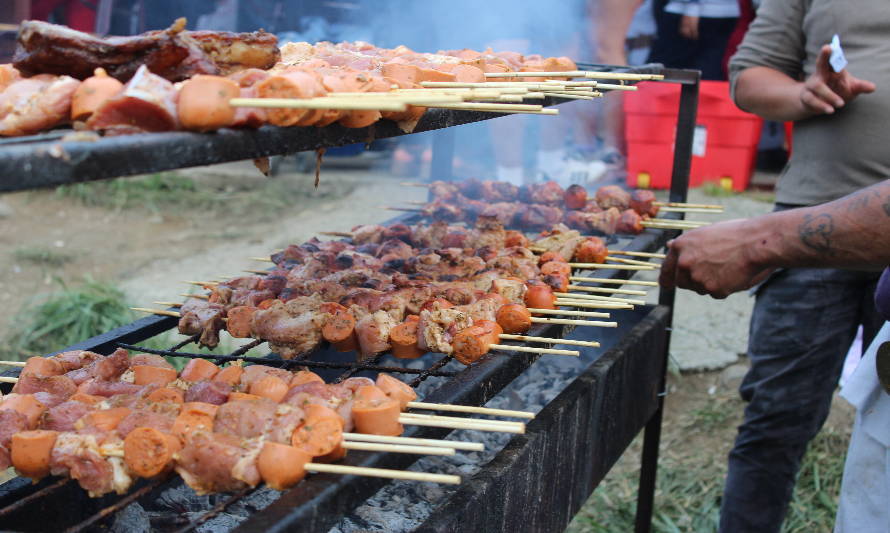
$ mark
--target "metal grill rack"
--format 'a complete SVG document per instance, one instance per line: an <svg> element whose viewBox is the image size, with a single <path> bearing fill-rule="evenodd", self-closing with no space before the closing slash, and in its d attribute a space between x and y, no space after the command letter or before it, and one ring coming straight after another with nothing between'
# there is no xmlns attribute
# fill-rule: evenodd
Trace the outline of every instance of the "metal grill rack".
<svg viewBox="0 0 890 533"><path fill-rule="evenodd" d="M650 530L666 365L674 292L660 291L659 306L615 313L620 324L598 358L528 424L526 435L518 435L477 475L465 481L455 494L435 510L419 531L517 529L562 530L641 428L646 427L637 511L637 532ZM0 191L21 190L343 145L405 134L385 120L366 129L264 127L253 131L224 131L213 134L178 132L78 141L64 141L65 131L0 142ZM176 326L175 318L150 316L67 348L109 353L118 347L176 357L200 357L222 361L236 359L288 367L304 366L316 369L330 380L356 373L385 371L413 377L412 387L432 378L438 379L424 401L483 405L540 357L532 354L491 354L473 366L449 370L450 358L427 354L423 359L424 369L395 366L386 357L360 362L344 360L345 355L332 352L294 361L243 356L262 342L254 341L228 354L216 355L180 351L196 339L189 338L163 351L142 347L138 344ZM116 513L134 501L147 501L180 480L174 478L140 482L126 495L91 499L74 483L49 478L36 485L18 477L0 485L0 523L5 530L46 530L45 517L54 516L53 531L102 530ZM385 479L313 475L264 509L252 514L235 531L323 531L387 483ZM579 63L579 68L664 74L666 81L682 85L670 200L678 203L686 199L698 89L698 73L650 65L634 68ZM434 138L432 172L438 179L451 179L455 131L450 126L501 116L463 111L430 110L415 131L441 130ZM189 531L252 493L247 490L220 496L194 519L164 524L163 531ZM345 464L383 468L406 468L418 459L407 455L356 452L349 455ZM633 239L623 249L650 252L663 246L674 232L649 230ZM440 439L451 430L416 427L408 435ZM547 324L529 334L558 337L571 329ZM629 277L628 271L613 271L613 277ZM565 453L545 453L557 449Z"/></svg>

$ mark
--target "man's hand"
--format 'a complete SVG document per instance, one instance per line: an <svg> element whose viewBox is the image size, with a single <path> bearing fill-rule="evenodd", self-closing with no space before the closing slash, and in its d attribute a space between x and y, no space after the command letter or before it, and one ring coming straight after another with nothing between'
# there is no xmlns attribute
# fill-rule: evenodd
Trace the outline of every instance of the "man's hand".
<svg viewBox="0 0 890 533"><path fill-rule="evenodd" d="M679 32L682 37L691 40L697 40L699 37L699 17L693 16L683 15L680 20Z"/></svg>
<svg viewBox="0 0 890 533"><path fill-rule="evenodd" d="M824 45L821 49L817 59L815 72L807 78L800 90L800 100L806 112L813 115L826 114L832 114L835 110L840 108L860 94L874 92L876 88L874 83L856 78L845 69L838 73L833 71L829 62L831 51L831 45Z"/></svg>
<svg viewBox="0 0 890 533"><path fill-rule="evenodd" d="M735 220L720 223L690 231L668 243L669 253L662 267L659 281L661 286L667 288L676 287L690 289L700 294L708 294L716 298L722 299L735 292L749 288L765 278L771 270L758 266L752 258L751 246L746 244L751 235L751 223L747 220Z"/></svg>

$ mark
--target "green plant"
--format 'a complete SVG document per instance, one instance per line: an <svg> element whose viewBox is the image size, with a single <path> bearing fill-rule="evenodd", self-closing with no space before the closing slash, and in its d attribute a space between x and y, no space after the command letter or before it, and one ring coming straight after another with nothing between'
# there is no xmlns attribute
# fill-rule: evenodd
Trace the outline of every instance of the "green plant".
<svg viewBox="0 0 890 533"><path fill-rule="evenodd" d="M126 303L122 292L112 285L87 278L81 285L70 287L58 279L59 290L46 296L34 298L16 317L15 324L7 342L0 347L5 358L22 359L31 355L40 355L57 350L130 322L134 317Z"/></svg>
<svg viewBox="0 0 890 533"><path fill-rule="evenodd" d="M51 267L58 268L74 260L75 254L47 247L35 246L22 246L13 251L13 257L18 261L26 262L46 267Z"/></svg>
<svg viewBox="0 0 890 533"><path fill-rule="evenodd" d="M698 189L707 196L714 197L728 197L736 195L736 194L733 190L722 187L719 183L711 182L706 182Z"/></svg>

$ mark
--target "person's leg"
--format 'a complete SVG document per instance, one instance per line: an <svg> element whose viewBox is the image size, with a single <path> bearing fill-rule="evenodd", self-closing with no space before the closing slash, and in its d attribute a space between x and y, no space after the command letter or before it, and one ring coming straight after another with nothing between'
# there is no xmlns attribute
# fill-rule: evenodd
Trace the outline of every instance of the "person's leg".
<svg viewBox="0 0 890 533"><path fill-rule="evenodd" d="M725 80L723 62L727 45L738 20L737 18L701 18L699 24L699 34L693 68L697 69L702 71L702 79L709 80Z"/></svg>
<svg viewBox="0 0 890 533"><path fill-rule="evenodd" d="M661 63L668 67L677 68L695 68L695 59L698 52L698 41L687 39L679 33L681 15L670 13L662 13L657 20L658 31L649 56L649 62Z"/></svg>
<svg viewBox="0 0 890 533"><path fill-rule="evenodd" d="M860 319L860 304L865 286L855 273L828 269L789 269L778 273L759 289L751 322L748 352L751 367L740 388L741 397L749 403L734 446L729 455L729 466L721 509L720 532L779 532L789 503L800 462L807 445L824 423L841 370L844 356L854 338Z"/></svg>

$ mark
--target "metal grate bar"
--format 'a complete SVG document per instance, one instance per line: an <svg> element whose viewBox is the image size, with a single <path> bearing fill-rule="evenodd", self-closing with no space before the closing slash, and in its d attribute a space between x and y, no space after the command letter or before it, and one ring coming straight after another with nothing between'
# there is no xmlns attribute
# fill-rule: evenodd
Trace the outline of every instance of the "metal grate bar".
<svg viewBox="0 0 890 533"><path fill-rule="evenodd" d="M166 480L166 478L161 479L157 479L131 493L105 508L94 514L85 520L65 530L64 533L75 533L83 530L105 517L127 506L131 503L154 489Z"/></svg>
<svg viewBox="0 0 890 533"><path fill-rule="evenodd" d="M413 380L409 385L415 388L422 382L429 377L444 374L449 374L454 375L454 372L438 372L438 369L443 367L449 363L453 359L453 355L450 354L445 356L434 364L428 369L419 373L418 377Z"/></svg>
<svg viewBox="0 0 890 533"><path fill-rule="evenodd" d="M205 513L190 522L185 526L173 532L174 533L185 533L193 530L201 524L212 518L247 495L255 489L246 488L234 494L229 498L221 502Z"/></svg>
<svg viewBox="0 0 890 533"><path fill-rule="evenodd" d="M25 506L32 501L47 495L61 488L66 484L71 481L69 478L63 478L54 483L43 488L1 509L0 510L0 517L4 516L17 510Z"/></svg>
<svg viewBox="0 0 890 533"><path fill-rule="evenodd" d="M196 334L176 344L168 350L171 351L177 351L186 346L197 341L200 337L200 334Z"/></svg>
<svg viewBox="0 0 890 533"><path fill-rule="evenodd" d="M119 347L135 351L173 357L201 358L225 361L240 360L250 362L287 367L294 364L301 366L320 368L339 369L349 369L355 372L364 370L396 373L425 375L424 379L429 376L444 377L453 377L457 372L436 372L442 365L432 367L426 370L361 363L342 363L322 361L300 360L280 360L258 357L246 357L230 354L210 354L179 352L168 350L160 350L123 343L116 343Z"/></svg>

